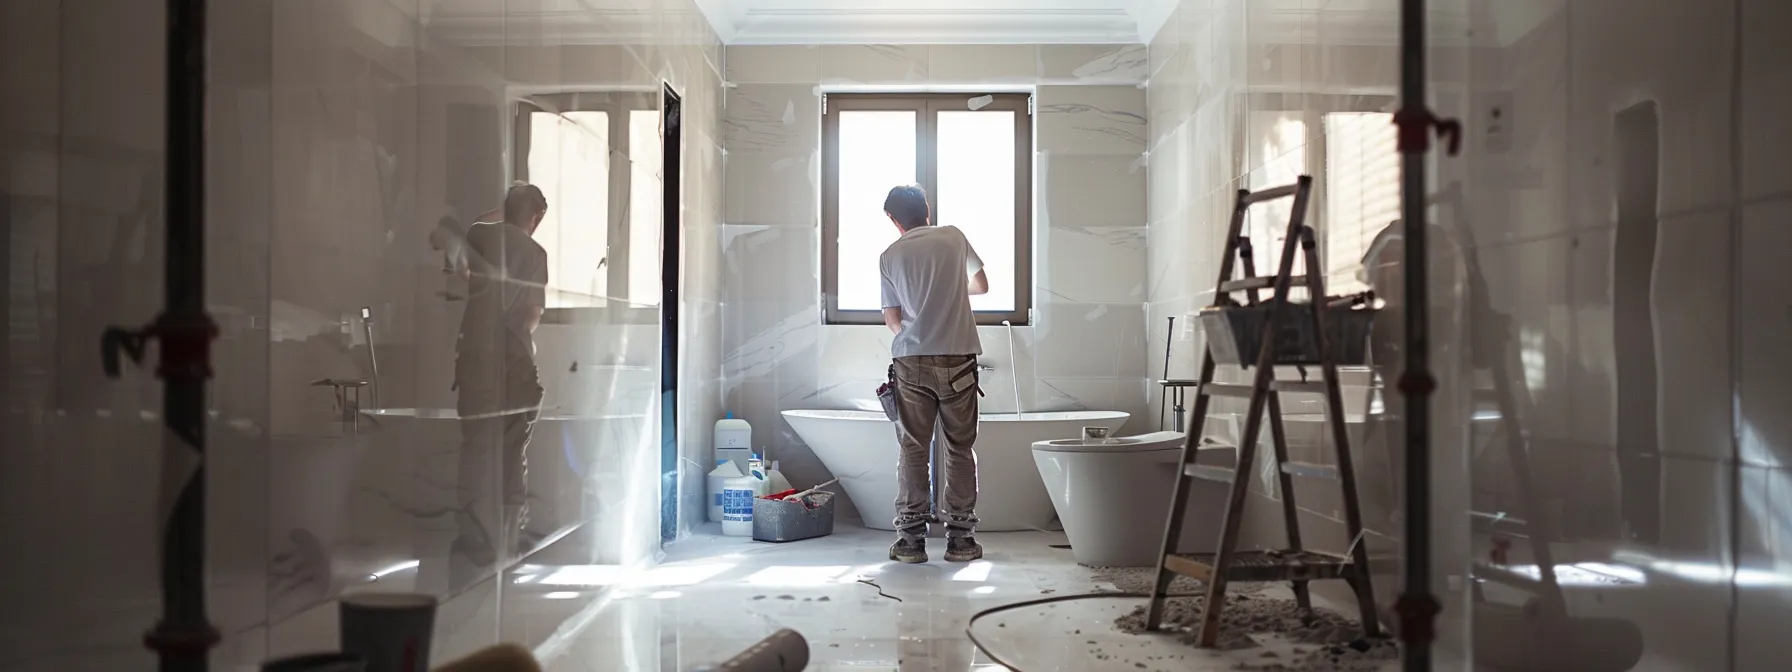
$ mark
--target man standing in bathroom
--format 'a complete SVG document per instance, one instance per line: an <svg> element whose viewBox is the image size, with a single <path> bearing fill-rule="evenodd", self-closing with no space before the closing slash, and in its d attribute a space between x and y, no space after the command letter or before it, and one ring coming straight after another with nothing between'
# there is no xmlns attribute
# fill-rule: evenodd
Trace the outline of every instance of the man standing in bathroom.
<svg viewBox="0 0 1792 672"><path fill-rule="evenodd" d="M459 458L457 536L452 549L479 567L489 566L518 550L526 517L526 451L543 396L535 360L534 333L544 313L548 270L546 250L531 237L547 212L546 198L538 187L520 183L508 190L501 210L502 222L476 223L466 232L467 300L456 348L455 379L463 441ZM501 506L487 497L496 486Z"/></svg>
<svg viewBox="0 0 1792 672"><path fill-rule="evenodd" d="M896 526L899 536L889 553L890 559L906 563L927 562L925 540L929 524L943 518L947 531L946 561L963 562L982 558L982 548L973 538L978 487L974 446L978 434L979 388L977 358L982 352L969 296L988 293L988 282L982 261L959 228L932 226L926 193L917 185L895 186L885 198L884 211L902 235L880 255L883 321L895 335L892 346L900 446ZM930 510L929 448L937 426L943 429L944 483L939 512Z"/></svg>

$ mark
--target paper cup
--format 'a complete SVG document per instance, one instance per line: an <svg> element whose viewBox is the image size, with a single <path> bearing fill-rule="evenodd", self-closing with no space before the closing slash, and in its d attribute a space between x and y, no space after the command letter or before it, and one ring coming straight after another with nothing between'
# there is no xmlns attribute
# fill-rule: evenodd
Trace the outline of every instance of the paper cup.
<svg viewBox="0 0 1792 672"><path fill-rule="evenodd" d="M427 672L429 664L429 658L437 601L433 595L401 593L367 593L344 596L339 601L341 647L344 653L356 655L366 661L365 672Z"/></svg>

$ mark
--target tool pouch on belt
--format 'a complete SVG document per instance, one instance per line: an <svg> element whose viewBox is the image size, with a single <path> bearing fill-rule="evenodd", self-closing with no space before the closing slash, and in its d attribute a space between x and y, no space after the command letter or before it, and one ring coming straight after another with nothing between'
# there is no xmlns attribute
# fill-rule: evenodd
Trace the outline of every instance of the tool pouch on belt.
<svg viewBox="0 0 1792 672"><path fill-rule="evenodd" d="M962 392L967 386L974 388L979 397L985 396L980 384L980 371L977 361L973 358L968 364L948 381L948 386L955 392ZM968 377L968 381L964 380Z"/></svg>
<svg viewBox="0 0 1792 672"><path fill-rule="evenodd" d="M888 369L887 381L877 389L877 395L887 417L892 422L898 422L898 408L896 396L896 377L893 362Z"/></svg>

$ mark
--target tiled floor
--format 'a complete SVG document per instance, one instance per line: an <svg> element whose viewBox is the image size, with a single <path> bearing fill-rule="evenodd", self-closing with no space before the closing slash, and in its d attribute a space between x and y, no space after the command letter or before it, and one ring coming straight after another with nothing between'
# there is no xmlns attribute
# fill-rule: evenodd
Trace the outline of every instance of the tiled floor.
<svg viewBox="0 0 1792 672"><path fill-rule="evenodd" d="M966 634L966 621L979 610L1045 596L1084 593L1104 587L1089 569L1075 565L1060 533L1033 532L984 534L985 560L964 565L938 561L942 539L929 544L936 561L919 566L886 562L888 533L843 526L831 537L779 545L715 536L712 529L675 545L661 565L622 580L574 633L539 648L552 672L615 670L687 671L723 661L783 627L796 630L810 642L811 670L1004 670L991 656L977 651ZM1114 619L1142 602L1132 598L1102 598L1010 611L979 620L976 633L995 655L1023 672L1062 670L1231 670L1243 662L1259 663L1279 645L1228 653L1201 651L1160 637L1127 635L1113 628ZM567 568L539 567L544 578ZM529 586L526 571L513 589Z"/></svg>

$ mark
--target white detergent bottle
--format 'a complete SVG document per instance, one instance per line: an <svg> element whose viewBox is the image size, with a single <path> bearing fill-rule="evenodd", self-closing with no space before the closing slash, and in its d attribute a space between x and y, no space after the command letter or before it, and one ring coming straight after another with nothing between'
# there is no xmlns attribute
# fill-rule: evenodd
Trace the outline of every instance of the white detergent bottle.
<svg viewBox="0 0 1792 672"><path fill-rule="evenodd" d="M747 476L753 480L753 485L756 492L755 496L762 496L771 494L770 483L766 473L762 459L755 454L749 460L750 467Z"/></svg>
<svg viewBox="0 0 1792 672"><path fill-rule="evenodd" d="M727 459L733 461L738 469L744 474L748 473L752 439L752 426L744 420L735 419L730 411L724 419L716 421L714 429L714 447L716 459Z"/></svg>
<svg viewBox="0 0 1792 672"><path fill-rule="evenodd" d="M766 473L768 484L768 489L770 493L783 492L789 490L794 489L790 482L781 472L779 468L779 460L772 460L770 469Z"/></svg>
<svg viewBox="0 0 1792 672"><path fill-rule="evenodd" d="M727 479L739 477L743 475L741 471L731 460L723 459L716 459L716 466L707 476L707 493L709 504L708 521L713 522L723 522L724 517L723 492Z"/></svg>
<svg viewBox="0 0 1792 672"><path fill-rule="evenodd" d="M749 475L742 475L726 479L723 489L723 510L722 527L724 536L751 536L753 529L753 512L754 500L758 495L759 479L755 479Z"/></svg>

